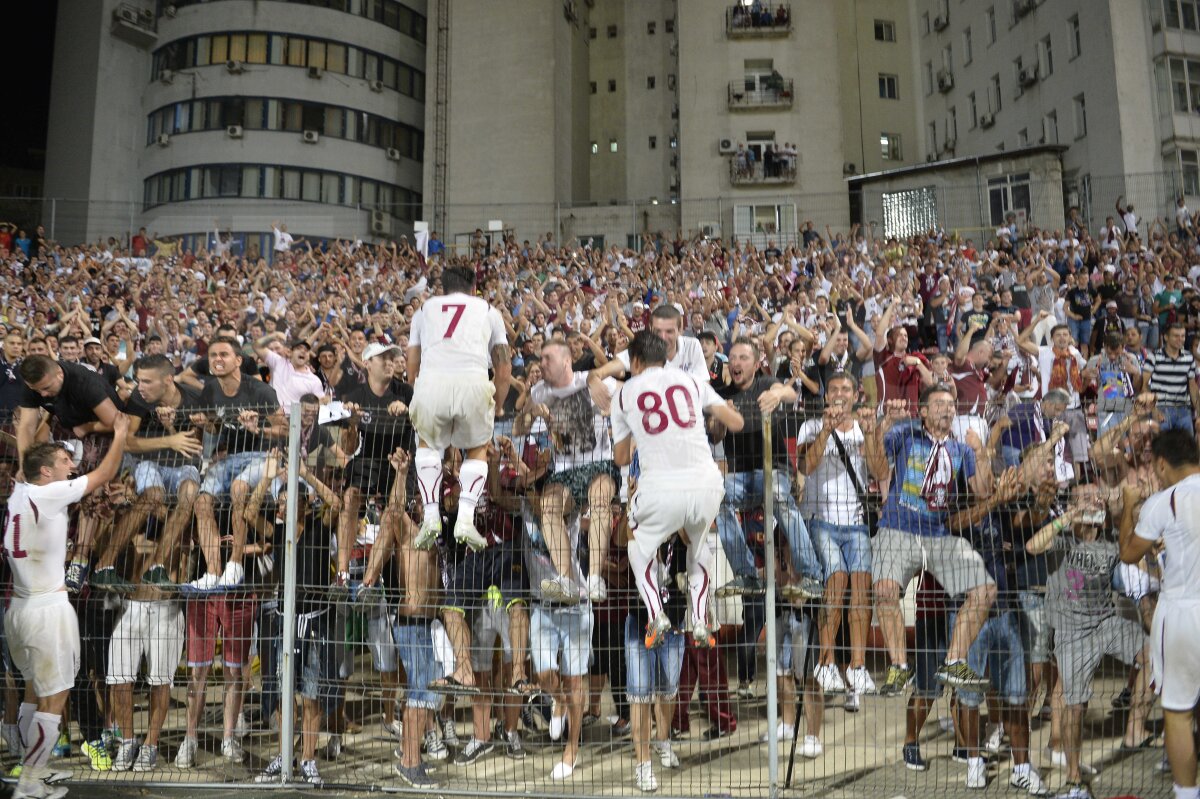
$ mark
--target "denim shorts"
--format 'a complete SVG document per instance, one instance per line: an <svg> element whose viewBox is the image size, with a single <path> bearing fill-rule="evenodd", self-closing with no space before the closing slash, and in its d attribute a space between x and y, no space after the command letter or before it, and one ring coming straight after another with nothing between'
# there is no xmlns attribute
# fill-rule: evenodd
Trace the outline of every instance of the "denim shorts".
<svg viewBox="0 0 1200 799"><path fill-rule="evenodd" d="M435 657L431 629L431 620L400 618L393 628L394 639L407 677L405 696L406 705L417 709L440 710L444 699L442 694L429 690L429 684L442 676L442 671Z"/></svg>
<svg viewBox="0 0 1200 799"><path fill-rule="evenodd" d="M968 650L967 663L976 673L989 675L992 688L1000 699L1014 706L1023 705L1027 698L1024 652L1018 627L1017 612L1007 611L988 618ZM963 689L958 692L959 699L966 707L977 707L982 703L984 696L982 692ZM957 613L951 615L951 628L954 624Z"/></svg>
<svg viewBox="0 0 1200 799"><path fill-rule="evenodd" d="M161 488L169 497L177 494L179 488L182 483L190 481L199 486L201 480L199 472L195 466L189 465L174 467L163 465L150 460L138 460L133 472L135 481L136 492L140 495L152 488Z"/></svg>
<svg viewBox="0 0 1200 799"><path fill-rule="evenodd" d="M1023 590L1018 593L1018 601L1021 607L1020 620L1020 627L1023 649L1029 662L1033 664L1041 664L1049 662L1051 649L1052 632L1046 617L1045 604L1045 595L1037 591Z"/></svg>
<svg viewBox="0 0 1200 799"><path fill-rule="evenodd" d="M801 680L805 679L811 655L813 664L819 643L812 635L812 619L806 615L798 618L794 612L788 612L779 617L777 627L778 643L777 676L793 675Z"/></svg>
<svg viewBox="0 0 1200 799"><path fill-rule="evenodd" d="M593 623L592 608L587 603L574 607L554 607L539 605L534 607L531 616L530 639L531 656L536 674L558 672L565 677L579 677L587 674L591 652L591 635Z"/></svg>
<svg viewBox="0 0 1200 799"><path fill-rule="evenodd" d="M246 482L252 490L263 478L265 471L267 452L240 452L231 454L210 465L201 485L200 493L216 496L228 493L234 481Z"/></svg>
<svg viewBox="0 0 1200 799"><path fill-rule="evenodd" d="M808 529L825 570L826 579L836 572L870 574L872 567L870 533L865 525L840 525L814 518L809 523Z"/></svg>
<svg viewBox="0 0 1200 799"><path fill-rule="evenodd" d="M635 615L631 613L626 616L624 628L624 643L626 658L626 691L629 703L644 704L660 699L673 699L678 692L679 683L685 648L684 634L674 629L667 633L661 645L653 649L647 649L644 643L643 632L637 623Z"/></svg>

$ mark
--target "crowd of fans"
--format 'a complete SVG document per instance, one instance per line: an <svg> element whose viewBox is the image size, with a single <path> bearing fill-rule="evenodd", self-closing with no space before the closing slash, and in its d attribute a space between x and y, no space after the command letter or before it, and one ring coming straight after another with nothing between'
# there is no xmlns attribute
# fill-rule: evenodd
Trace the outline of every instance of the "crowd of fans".
<svg viewBox="0 0 1200 799"><path fill-rule="evenodd" d="M665 769L679 766L671 741L689 733L689 693L699 683L712 741L738 729L738 698L762 693L756 649L767 612L781 618L780 734L808 758L822 755L822 708L834 694L857 711L866 695L911 692L904 764L925 770L917 734L943 684L956 689L956 733L968 787L987 785L985 758L1010 745L1013 785L1040 796L1050 792L1033 763L1064 769L1063 793L1087 796L1080 723L1104 654L1130 666L1122 747L1148 745L1147 629L1159 583L1156 559L1120 564L1115 529L1123 509L1157 490L1149 444L1159 430L1186 430L1162 446L1191 447L1200 399L1194 356L1200 322L1200 252L1190 218L1141 227L1132 209L1093 234L1073 211L1061 229L1003 227L979 243L936 230L901 238L858 227L838 233L808 223L794 241L766 244L647 234L638 250L537 240L474 241L469 253L449 253L434 234L427 243L336 240L317 248L276 226L273 260L232 257L220 236L195 253L142 233L126 244L63 246L37 235L0 243L0 405L12 418L4 467L15 477L21 454L46 437L68 443L81 473L102 461L117 413L132 418L122 474L81 506L65 573L76 596L85 652L71 711L92 769L153 771L180 657L189 666L187 725L171 761L182 769L214 760L197 743L216 655L224 693L220 758L242 763L246 697L258 691L262 724L278 724L282 546L289 477L296 478L300 542L297 646L301 776L319 784L318 758L337 758L346 732L345 683L360 669L346 626L359 618L380 688L382 725L400 740L396 773L413 786L436 786L422 761L471 765L500 747L514 760L526 756L520 730L543 726L566 748L551 777L564 780L576 769L582 728L604 722L616 737L630 732L631 705L655 705L655 723L633 731L640 767L648 744ZM630 475L614 466L606 412L628 343L645 328L665 338L671 362L707 381L746 418L739 433L710 423L709 436L725 477L725 501L712 538L726 569L716 613L729 627L712 650L680 632L655 653L640 642L645 619L625 560ZM511 352L511 384L498 401L478 548L443 539L433 551L414 545L423 505L455 517L461 456L447 456L443 497L413 497L409 324L451 264L473 270L479 294L501 312ZM764 460L772 459L780 563L763 562ZM900 597L918 574L916 647L906 647ZM287 475L288 411L301 406L299 474ZM11 755L21 749L11 674L3 735ZM141 674L152 698L145 728L135 728L132 695ZM765 608L763 568L779 569L780 605ZM1052 729L1044 756L1029 746L1042 707ZM667 605L685 631L686 591L671 590ZM472 704L468 738L452 713L454 696ZM870 657L872 616L881 631L887 662ZM601 721L601 693L607 679L616 721ZM661 568L676 575L683 549L666 548ZM806 691L805 730L795 716L795 692ZM774 451L763 453L764 415L770 414ZM652 791L658 784L638 767L637 787ZM275 780L284 767L277 757L261 777Z"/></svg>

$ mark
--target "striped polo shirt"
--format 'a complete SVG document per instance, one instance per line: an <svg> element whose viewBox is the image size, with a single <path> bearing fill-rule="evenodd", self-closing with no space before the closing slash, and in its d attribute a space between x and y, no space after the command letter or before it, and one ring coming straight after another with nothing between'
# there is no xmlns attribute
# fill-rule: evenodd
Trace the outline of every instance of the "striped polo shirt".
<svg viewBox="0 0 1200 799"><path fill-rule="evenodd" d="M1173 358L1167 354L1164 348L1159 348L1146 359L1146 369L1151 373L1147 389L1156 395L1159 403L1166 406L1191 406L1189 382L1197 378L1195 359L1189 351L1183 349L1178 356Z"/></svg>

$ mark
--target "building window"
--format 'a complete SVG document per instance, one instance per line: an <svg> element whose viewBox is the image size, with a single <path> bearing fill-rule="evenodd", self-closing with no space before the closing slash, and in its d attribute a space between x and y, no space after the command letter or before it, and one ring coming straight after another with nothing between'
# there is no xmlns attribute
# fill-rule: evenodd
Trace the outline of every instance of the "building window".
<svg viewBox="0 0 1200 799"><path fill-rule="evenodd" d="M590 145L591 153L594 155L599 153L599 147L598 142L592 141Z"/></svg>
<svg viewBox="0 0 1200 799"><path fill-rule="evenodd" d="M883 42L896 42L896 36L895 23L892 21L878 19L874 21L874 34L875 40Z"/></svg>
<svg viewBox="0 0 1200 799"><path fill-rule="evenodd" d="M656 88L656 80L655 76L647 76L647 89L652 90Z"/></svg>
<svg viewBox="0 0 1200 799"><path fill-rule="evenodd" d="M1028 145L1028 133L1027 128L1022 128L1018 131L1017 138L1017 142L1019 147L1023 147Z"/></svg>
<svg viewBox="0 0 1200 799"><path fill-rule="evenodd" d="M611 93L616 91L616 86L617 84L615 79L609 79L608 82L608 91Z"/></svg>
<svg viewBox="0 0 1200 799"><path fill-rule="evenodd" d="M899 134L885 132L880 134L880 147L882 160L887 161L898 161L903 159L901 144L901 138Z"/></svg>
<svg viewBox="0 0 1200 799"><path fill-rule="evenodd" d="M969 129L974 130L978 124L978 110L976 92L970 92L967 97L970 122Z"/></svg>
<svg viewBox="0 0 1200 799"><path fill-rule="evenodd" d="M932 62L925 62L923 69L924 92L926 96L932 95L934 88L934 75Z"/></svg>
<svg viewBox="0 0 1200 799"><path fill-rule="evenodd" d="M926 35L931 32L930 16L928 12L924 12L921 16L920 22L922 35Z"/></svg>
<svg viewBox="0 0 1200 799"><path fill-rule="evenodd" d="M956 107L952 106L948 109L946 124L946 138L950 141L956 141L957 137L957 114Z"/></svg>
<svg viewBox="0 0 1200 799"><path fill-rule="evenodd" d="M1183 150L1179 152L1184 194L1191 196L1200 195L1200 160L1196 150Z"/></svg>
<svg viewBox="0 0 1200 799"><path fill-rule="evenodd" d="M1031 206L1030 199L1029 173L1020 173L989 179L988 183L991 224L997 226L1004 223L1009 213L1015 213L1019 216L1023 215L1028 218Z"/></svg>
<svg viewBox="0 0 1200 799"><path fill-rule="evenodd" d="M1041 42L1039 57L1040 77L1045 78L1051 76L1054 71L1054 66L1051 36L1047 35Z"/></svg>
<svg viewBox="0 0 1200 799"><path fill-rule="evenodd" d="M609 140L609 149L612 154L618 152L618 140L614 138Z"/></svg>
<svg viewBox="0 0 1200 799"><path fill-rule="evenodd" d="M664 25L664 29L666 33L673 33L675 29L675 21L673 18L665 19Z"/></svg>
<svg viewBox="0 0 1200 799"><path fill-rule="evenodd" d="M612 39L617 37L618 28L615 24L607 26L606 32L608 38Z"/></svg>
<svg viewBox="0 0 1200 799"><path fill-rule="evenodd" d="M1054 144L1058 143L1058 130L1057 115L1056 111L1051 111L1043 117L1043 124L1042 143Z"/></svg>
<svg viewBox="0 0 1200 799"><path fill-rule="evenodd" d="M1073 15L1067 20L1068 32L1069 55L1072 60L1081 54L1081 44L1080 19L1078 15Z"/></svg>
<svg viewBox="0 0 1200 799"><path fill-rule="evenodd" d="M1171 88L1174 110L1178 113L1187 113L1191 111L1200 111L1200 61L1180 58L1169 58L1169 65Z"/></svg>
<svg viewBox="0 0 1200 799"><path fill-rule="evenodd" d="M898 94L898 75L882 74L878 74L878 81L879 95L881 99L890 99L894 100L899 99Z"/></svg>
<svg viewBox="0 0 1200 799"><path fill-rule="evenodd" d="M992 114L998 113L1002 107L1000 76L997 74L992 76L989 89L989 107Z"/></svg>
<svg viewBox="0 0 1200 799"><path fill-rule="evenodd" d="M973 45L971 28L967 27L963 32L962 36L963 44L963 62L964 66L970 64L973 59Z"/></svg>
<svg viewBox="0 0 1200 799"><path fill-rule="evenodd" d="M1172 28L1196 31L1200 29L1200 0L1164 0L1165 10L1165 22L1167 27Z"/></svg>
<svg viewBox="0 0 1200 799"><path fill-rule="evenodd" d="M938 151L937 142L937 122L928 122L927 139L927 151L930 156L936 156Z"/></svg>
<svg viewBox="0 0 1200 799"><path fill-rule="evenodd" d="M656 34L656 21L647 21L647 34L652 36Z"/></svg>
<svg viewBox="0 0 1200 799"><path fill-rule="evenodd" d="M649 149L657 149L657 136L649 136L648 141Z"/></svg>
<svg viewBox="0 0 1200 799"><path fill-rule="evenodd" d="M596 81L589 81L590 94L597 94L598 87Z"/></svg>
<svg viewBox="0 0 1200 799"><path fill-rule="evenodd" d="M1073 101L1073 111L1075 130L1075 139L1083 138L1087 133L1086 104L1084 95L1080 94L1075 97Z"/></svg>
<svg viewBox="0 0 1200 799"><path fill-rule="evenodd" d="M997 39L996 18L995 8L992 6L985 11L985 25L987 33L987 38L989 46L995 43Z"/></svg>

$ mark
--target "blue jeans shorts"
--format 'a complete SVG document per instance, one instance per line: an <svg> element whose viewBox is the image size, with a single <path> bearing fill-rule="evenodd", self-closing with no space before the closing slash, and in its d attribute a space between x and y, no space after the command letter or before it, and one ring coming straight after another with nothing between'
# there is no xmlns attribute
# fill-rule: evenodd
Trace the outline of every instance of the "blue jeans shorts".
<svg viewBox="0 0 1200 799"><path fill-rule="evenodd" d="M813 518L809 523L808 529L821 561L825 568L825 579L838 572L870 574L872 566L870 537L866 525L840 525Z"/></svg>
<svg viewBox="0 0 1200 799"><path fill-rule="evenodd" d="M776 669L778 677L791 674L802 681L805 677L810 663L815 664L815 658L819 643L812 634L812 619L808 616L797 617L794 612L790 611L779 615L777 624L778 648Z"/></svg>
<svg viewBox="0 0 1200 799"><path fill-rule="evenodd" d="M654 649L647 649L635 615L631 613L626 616L624 628L624 643L626 658L626 691L629 703L644 704L660 699L673 699L678 692L685 647L684 635L675 629L667 633L662 644Z"/></svg>
<svg viewBox="0 0 1200 799"><path fill-rule="evenodd" d="M140 495L152 488L163 489L167 496L176 495L181 484L188 481L194 482L198 487L201 482L199 471L195 466L187 465L175 467L166 466L150 460L138 460L133 470L136 492Z"/></svg>
<svg viewBox="0 0 1200 799"><path fill-rule="evenodd" d="M201 485L200 493L216 496L228 493L234 481L246 482L252 490L264 477L267 453L263 452L241 452L228 455L210 466Z"/></svg>
<svg viewBox="0 0 1200 799"><path fill-rule="evenodd" d="M442 676L442 670L435 658L430 620L401 617L393 628L394 639L407 677L405 695L406 705L417 709L440 710L444 700L442 694L429 690L429 683Z"/></svg>
<svg viewBox="0 0 1200 799"><path fill-rule="evenodd" d="M1010 705L1023 705L1027 699L1024 651L1022 644L1016 611L1006 611L987 619L968 651L967 664L978 674L989 674L992 688L998 697ZM979 707L985 697L981 691L961 690L957 693L960 700L966 707ZM956 614L952 614L951 629L955 621Z"/></svg>
<svg viewBox="0 0 1200 799"><path fill-rule="evenodd" d="M593 618L591 607L587 603L574 607L554 607L535 604L531 615L530 638L531 656L536 674L558 672L565 677L579 677L587 674L590 659Z"/></svg>

